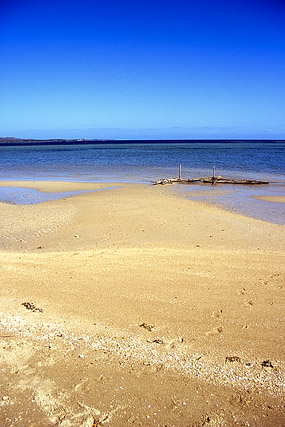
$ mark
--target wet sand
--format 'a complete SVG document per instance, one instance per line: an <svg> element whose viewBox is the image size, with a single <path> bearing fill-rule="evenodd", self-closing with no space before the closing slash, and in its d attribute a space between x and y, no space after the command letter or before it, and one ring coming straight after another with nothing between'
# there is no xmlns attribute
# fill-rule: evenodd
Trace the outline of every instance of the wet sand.
<svg viewBox="0 0 285 427"><path fill-rule="evenodd" d="M80 194L63 199L25 206L0 203L1 241L0 261L1 293L0 367L1 371L0 422L4 426L127 426L224 426L240 425L257 426L284 426L284 245L284 227L240 215L180 197L169 188L135 184L115 184L113 189ZM82 191L110 187L110 184L38 182L11 182L7 185L33 187L45 192Z"/></svg>
<svg viewBox="0 0 285 427"><path fill-rule="evenodd" d="M256 199L270 202L277 203L285 203L285 196L258 196L260 197L255 197Z"/></svg>

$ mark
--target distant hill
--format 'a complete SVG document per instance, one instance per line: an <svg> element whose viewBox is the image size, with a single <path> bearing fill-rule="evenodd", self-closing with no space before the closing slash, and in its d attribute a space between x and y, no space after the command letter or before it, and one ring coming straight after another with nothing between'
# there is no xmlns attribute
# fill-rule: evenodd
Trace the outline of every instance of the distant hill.
<svg viewBox="0 0 285 427"><path fill-rule="evenodd" d="M284 143L285 140L275 139L167 139L163 140L157 139L149 140L151 139L134 139L130 140L118 139L82 139L84 138L76 139L24 139L13 137L0 137L0 146L9 146L16 145L14 146L27 145L53 145L62 144L60 145L68 144L72 145L77 144L118 144L122 143L126 144L139 143L186 143L212 143L225 142L230 143L237 142L235 143L246 142L280 142Z"/></svg>
<svg viewBox="0 0 285 427"><path fill-rule="evenodd" d="M85 143L89 143L108 142L108 141L112 142L112 140L100 139L96 139L88 140L80 138L81 139L24 139L13 137L0 137L0 145L22 145L37 144L41 145L46 144L70 144Z"/></svg>
<svg viewBox="0 0 285 427"><path fill-rule="evenodd" d="M0 137L0 142L20 142L24 140L18 138L12 137Z"/></svg>

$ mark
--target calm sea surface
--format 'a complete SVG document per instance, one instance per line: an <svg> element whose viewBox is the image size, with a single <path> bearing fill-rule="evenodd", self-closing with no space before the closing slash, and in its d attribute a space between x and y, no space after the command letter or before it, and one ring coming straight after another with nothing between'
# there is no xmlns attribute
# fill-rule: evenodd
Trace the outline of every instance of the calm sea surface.
<svg viewBox="0 0 285 427"><path fill-rule="evenodd" d="M251 196L260 195L284 195L285 181L285 142L179 142L175 143L135 142L107 144L94 144L18 146L0 146L0 180L55 180L93 182L132 182L149 183L153 180L178 176L178 165L182 163L182 178L188 178L206 176L211 176L213 164L216 168L216 176L261 179L271 181L275 184L260 188L255 187L227 186L219 187L219 190L203 186L188 186L186 193L189 197L224 205L228 208L253 216L279 223L285 223L284 214L284 204L255 201ZM272 219L272 214L265 213L272 210L272 205L277 212ZM266 212L260 215L255 211L260 210L256 203ZM0 193L0 200L7 199ZM245 207L250 204L250 211Z"/></svg>

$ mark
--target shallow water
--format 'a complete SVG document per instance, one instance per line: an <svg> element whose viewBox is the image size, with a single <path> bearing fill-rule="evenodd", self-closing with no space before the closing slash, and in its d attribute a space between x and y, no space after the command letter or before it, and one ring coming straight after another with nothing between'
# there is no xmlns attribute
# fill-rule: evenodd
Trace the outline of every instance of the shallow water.
<svg viewBox="0 0 285 427"><path fill-rule="evenodd" d="M101 191L110 189L116 187L108 187L101 189L96 189L81 191L59 192L54 193L50 192L42 192L32 188L16 187L0 187L0 200L5 203L19 204L22 205L36 204L45 202L53 200L57 200L72 196L78 194L96 191Z"/></svg>
<svg viewBox="0 0 285 427"><path fill-rule="evenodd" d="M71 192L51 193L41 192L37 190L32 188L14 187L0 187L0 200L7 203L18 204L24 205L42 203L47 201L60 199L80 193L81 192Z"/></svg>
<svg viewBox="0 0 285 427"><path fill-rule="evenodd" d="M229 210L262 220L282 225L285 225L285 204L276 202L272 202L255 199L254 197L269 196L285 196L285 185L273 184L263 186L235 185L218 185L214 186L202 184L200 185L177 185L176 192L182 196L185 196L192 200L203 201L225 207Z"/></svg>
<svg viewBox="0 0 285 427"><path fill-rule="evenodd" d="M263 141L247 142L197 142L187 141L171 143L167 142L133 142L124 143L59 145L19 146L0 146L0 180L39 180L93 182L120 182L149 183L160 178L174 177L178 175L178 166L182 163L182 178L195 178L203 176L211 176L213 164L216 168L216 175L232 178L259 179L275 182L267 186L235 186L227 185L209 188L207 185L182 187L191 198L215 203L244 214L268 221L284 224L284 204L254 200L251 196L277 195L285 195L285 142L267 142ZM13 190L16 198L8 200L7 190L0 189L0 199L16 203L37 203L77 193L64 193L53 195L49 193L39 193L32 189Z"/></svg>

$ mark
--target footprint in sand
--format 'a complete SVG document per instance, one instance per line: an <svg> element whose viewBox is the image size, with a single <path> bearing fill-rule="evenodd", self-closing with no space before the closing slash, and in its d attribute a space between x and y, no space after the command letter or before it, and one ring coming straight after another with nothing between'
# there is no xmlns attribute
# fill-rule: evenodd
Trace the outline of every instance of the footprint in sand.
<svg viewBox="0 0 285 427"><path fill-rule="evenodd" d="M211 318L217 318L221 317L221 316L223 312L223 311L222 309L218 309L216 310L212 313Z"/></svg>
<svg viewBox="0 0 285 427"><path fill-rule="evenodd" d="M206 335L207 336L211 336L221 333L223 329L222 326L219 326L214 328L210 331L206 332L205 336Z"/></svg>

